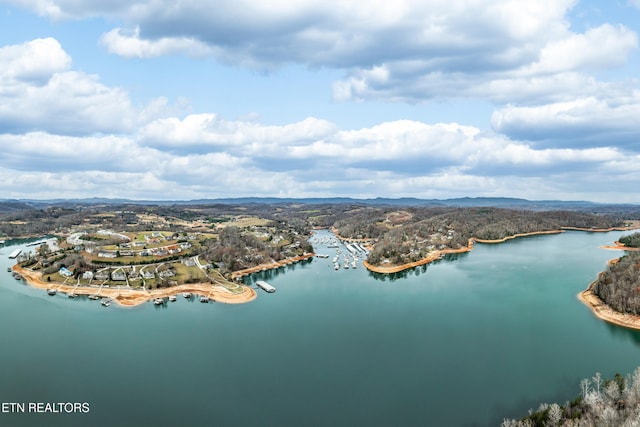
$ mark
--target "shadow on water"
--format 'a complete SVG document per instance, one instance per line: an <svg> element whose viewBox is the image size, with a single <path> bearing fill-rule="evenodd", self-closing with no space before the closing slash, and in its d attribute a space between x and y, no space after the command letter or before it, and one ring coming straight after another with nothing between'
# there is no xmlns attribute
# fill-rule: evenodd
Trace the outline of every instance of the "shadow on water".
<svg viewBox="0 0 640 427"><path fill-rule="evenodd" d="M640 347L640 331L635 330L615 325L605 322L605 324L611 336L622 340L629 341L636 345Z"/></svg>
<svg viewBox="0 0 640 427"><path fill-rule="evenodd" d="M456 261L465 257L469 256L470 252L463 252L461 253L455 253L445 254L443 258L444 261Z"/></svg>
<svg viewBox="0 0 640 427"><path fill-rule="evenodd" d="M551 387L554 391L541 400L537 400L529 398L520 399L512 404L495 404L491 409L489 419L485 422L472 422L465 425L471 427L493 427L501 425L505 418L514 419L521 419L528 415L529 410L536 411L542 403L550 404L555 403L563 405L579 396L580 392L579 384L582 378L571 378L565 377L560 380L558 384ZM518 389L518 384L513 384L514 391Z"/></svg>
<svg viewBox="0 0 640 427"><path fill-rule="evenodd" d="M379 281L389 281L393 282L400 279L404 279L412 275L419 276L424 273L426 273L429 267L436 265L442 262L449 262L456 261L464 257L468 256L468 252L463 253L445 254L442 259L431 261L433 262L394 273L386 274L369 271L369 277Z"/></svg>
<svg viewBox="0 0 640 427"><path fill-rule="evenodd" d="M312 262L313 262L313 258L309 258L304 260L284 266L278 267L279 268L266 269L263 271L256 272L242 278L242 283L248 286L254 286L256 281L261 280L268 281L288 272L293 271L297 268L300 268L306 266Z"/></svg>

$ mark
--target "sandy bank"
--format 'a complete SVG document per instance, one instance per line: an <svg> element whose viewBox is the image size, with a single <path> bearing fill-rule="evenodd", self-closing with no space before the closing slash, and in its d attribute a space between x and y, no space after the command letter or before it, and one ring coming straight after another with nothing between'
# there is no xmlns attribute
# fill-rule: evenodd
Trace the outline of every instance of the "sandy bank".
<svg viewBox="0 0 640 427"><path fill-rule="evenodd" d="M548 234L555 234L562 233L564 230L551 230L547 231L543 231L527 233L522 233L495 240L470 238L467 246L459 249L447 249L435 251L425 258L417 261L400 265L388 266L374 266L366 261L362 264L369 270L377 273L386 274L396 273L401 271L430 263L440 258L446 254L462 253L471 251L475 243L493 244L502 243L506 241L520 237Z"/></svg>
<svg viewBox="0 0 640 427"><path fill-rule="evenodd" d="M117 288L100 288L52 283L43 281L40 273L22 268L17 264L12 268L16 272L21 274L29 285L42 289L54 289L60 292L69 293L73 292L77 295L90 295L94 294L111 299L123 306L136 306L157 298L163 298L187 292L202 296L208 296L212 301L227 303L243 303L251 301L257 297L255 290L241 284L243 291L235 294L223 287L204 283L186 284L160 289L148 290L148 291L123 287Z"/></svg>
<svg viewBox="0 0 640 427"><path fill-rule="evenodd" d="M236 278L255 273L281 267L284 266L311 258L315 256L315 252L302 255L266 264L261 264L257 266L245 269L232 272L231 277L234 281Z"/></svg>
<svg viewBox="0 0 640 427"><path fill-rule="evenodd" d="M639 251L640 249L640 248L638 248L628 247L621 243L617 241L615 241L613 245L609 245L601 246L602 249L616 250L633 251Z"/></svg>
<svg viewBox="0 0 640 427"><path fill-rule="evenodd" d="M427 257L418 261L395 266L374 266L365 261L363 264L368 270L383 274L388 274L395 273L429 263L439 259L443 254L468 252L473 249L474 243L493 244L502 243L515 238L539 235L556 234L562 233L568 230L577 231L598 232L621 231L625 231L637 229L637 225L630 227L616 227L605 229L582 228L574 227L563 227L557 230L550 230L516 234L499 239L494 240L474 238L469 239L467 247L456 249L447 249L433 252ZM638 249L627 248L622 245L614 247L605 247L613 249L636 250ZM616 245L620 245L618 241Z"/></svg>
<svg viewBox="0 0 640 427"><path fill-rule="evenodd" d="M632 329L640 330L640 316L618 312L614 310L598 297L593 291L596 281L593 281L588 288L577 295L579 300L586 305L587 305L594 315L600 319L612 324Z"/></svg>

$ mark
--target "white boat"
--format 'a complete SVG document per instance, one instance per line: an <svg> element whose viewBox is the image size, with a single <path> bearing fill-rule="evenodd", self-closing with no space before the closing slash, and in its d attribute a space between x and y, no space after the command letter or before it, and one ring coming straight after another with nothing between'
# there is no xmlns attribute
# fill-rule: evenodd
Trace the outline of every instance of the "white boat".
<svg viewBox="0 0 640 427"><path fill-rule="evenodd" d="M183 295L182 296L187 299L188 299L192 298L192 294L189 292L185 292L181 294Z"/></svg>
<svg viewBox="0 0 640 427"><path fill-rule="evenodd" d="M111 302L109 299L104 299L101 301L101 305L105 307L106 307L110 306Z"/></svg>
<svg viewBox="0 0 640 427"><path fill-rule="evenodd" d="M57 293L55 289L51 288L47 290L47 293L52 296L57 294L55 293Z"/></svg>
<svg viewBox="0 0 640 427"><path fill-rule="evenodd" d="M200 298L200 302L203 303L208 303L209 301L209 297L207 296L201 296Z"/></svg>
<svg viewBox="0 0 640 427"><path fill-rule="evenodd" d="M175 295L171 295L170 297L169 295L169 301L174 302L178 299L176 297Z"/></svg>
<svg viewBox="0 0 640 427"><path fill-rule="evenodd" d="M156 305L160 305L164 304L164 300L161 298L155 298L154 300L154 304Z"/></svg>

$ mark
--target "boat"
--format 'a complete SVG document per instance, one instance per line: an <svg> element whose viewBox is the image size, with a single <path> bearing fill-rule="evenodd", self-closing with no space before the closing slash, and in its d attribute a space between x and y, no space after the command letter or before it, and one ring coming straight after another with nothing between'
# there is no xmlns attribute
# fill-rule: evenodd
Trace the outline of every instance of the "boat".
<svg viewBox="0 0 640 427"><path fill-rule="evenodd" d="M256 282L256 285L262 289L269 293L272 293L276 291L276 288L267 283L268 282L262 281L261 280Z"/></svg>
<svg viewBox="0 0 640 427"><path fill-rule="evenodd" d="M209 301L209 297L207 296L201 296L200 298L200 302L203 303L208 303Z"/></svg>
<svg viewBox="0 0 640 427"><path fill-rule="evenodd" d="M329 255L327 254L317 254L316 257L321 258L329 258Z"/></svg>
<svg viewBox="0 0 640 427"><path fill-rule="evenodd" d="M182 296L187 299L188 299L192 298L192 294L189 292L185 292L181 294L183 295Z"/></svg>
<svg viewBox="0 0 640 427"><path fill-rule="evenodd" d="M104 299L101 301L101 305L105 307L106 307L110 306L111 302L110 299Z"/></svg>
<svg viewBox="0 0 640 427"><path fill-rule="evenodd" d="M169 295L169 301L174 302L178 299L176 297L175 295L171 295L170 297Z"/></svg>
<svg viewBox="0 0 640 427"><path fill-rule="evenodd" d="M72 299L76 297L75 293L71 292L72 293L67 294L68 298L71 298Z"/></svg>
<svg viewBox="0 0 640 427"><path fill-rule="evenodd" d="M52 296L55 295L56 295L57 291L55 289L51 288L47 290L47 293Z"/></svg>
<svg viewBox="0 0 640 427"><path fill-rule="evenodd" d="M99 299L99 296L98 296L94 294L91 295L90 294L88 298L91 300L95 300Z"/></svg>
<svg viewBox="0 0 640 427"><path fill-rule="evenodd" d="M7 270L7 272L11 272L12 271L11 267L8 267Z"/></svg>
<svg viewBox="0 0 640 427"><path fill-rule="evenodd" d="M164 304L164 299L160 298L155 298L154 301L153 301L155 305L160 305Z"/></svg>

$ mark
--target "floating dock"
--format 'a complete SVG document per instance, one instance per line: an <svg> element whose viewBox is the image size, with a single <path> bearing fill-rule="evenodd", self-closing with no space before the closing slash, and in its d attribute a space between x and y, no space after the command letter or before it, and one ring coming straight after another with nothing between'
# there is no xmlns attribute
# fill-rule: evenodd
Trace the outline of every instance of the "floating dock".
<svg viewBox="0 0 640 427"><path fill-rule="evenodd" d="M17 249L13 251L9 256L10 259L14 259L18 257L22 251L21 249Z"/></svg>
<svg viewBox="0 0 640 427"><path fill-rule="evenodd" d="M268 282L263 281L259 280L261 281L257 281L256 284L258 286L264 290L269 293L272 293L276 291L276 288L267 283Z"/></svg>

